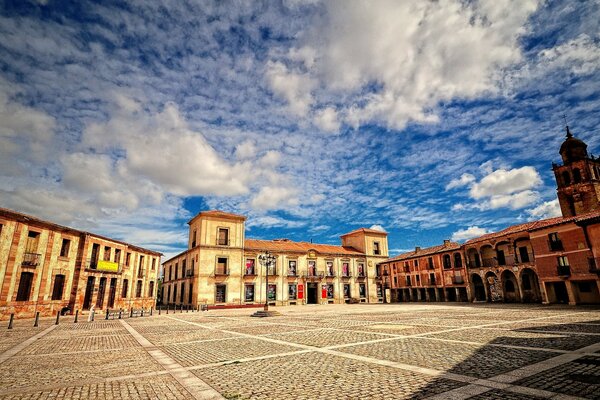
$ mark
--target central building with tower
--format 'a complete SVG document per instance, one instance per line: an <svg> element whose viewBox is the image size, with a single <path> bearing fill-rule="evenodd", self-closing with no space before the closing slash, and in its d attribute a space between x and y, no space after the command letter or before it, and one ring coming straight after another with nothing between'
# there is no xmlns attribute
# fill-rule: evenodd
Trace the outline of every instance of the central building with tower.
<svg viewBox="0 0 600 400"><path fill-rule="evenodd" d="M213 305L232 306L262 304L266 301L271 305L320 304L336 304L348 302L361 302L368 303L383 302L386 295L381 272L377 264L388 258L387 233L377 230L361 228L341 236L341 245L318 244L307 242L297 242L286 239L262 240L245 238L245 216L213 210L201 212L189 221L189 234L188 249L163 263L164 277L162 295L162 304L191 305ZM270 266L260 264L259 256L268 252L276 258Z"/></svg>

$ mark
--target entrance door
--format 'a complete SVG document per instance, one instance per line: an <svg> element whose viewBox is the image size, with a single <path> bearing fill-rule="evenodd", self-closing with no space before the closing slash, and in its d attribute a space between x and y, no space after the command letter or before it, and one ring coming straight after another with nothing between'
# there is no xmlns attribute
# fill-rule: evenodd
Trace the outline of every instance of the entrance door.
<svg viewBox="0 0 600 400"><path fill-rule="evenodd" d="M89 276L87 281L85 294L84 297L83 309L87 310L90 308L91 304L92 297L95 284L95 278L91 276Z"/></svg>
<svg viewBox="0 0 600 400"><path fill-rule="evenodd" d="M557 303L568 304L569 300L569 298L565 283L563 282L557 282L553 284L555 292L556 298Z"/></svg>
<svg viewBox="0 0 600 400"><path fill-rule="evenodd" d="M318 285L315 283L308 283L307 286L307 304L318 304Z"/></svg>
<svg viewBox="0 0 600 400"><path fill-rule="evenodd" d="M96 306L98 309L102 309L104 300L106 282L106 278L102 277L104 278L100 278L98 291L97 298Z"/></svg>
<svg viewBox="0 0 600 400"><path fill-rule="evenodd" d="M111 278L109 292L108 306L109 308L113 308L114 306L114 302L116 293L116 289L117 279L115 278Z"/></svg>

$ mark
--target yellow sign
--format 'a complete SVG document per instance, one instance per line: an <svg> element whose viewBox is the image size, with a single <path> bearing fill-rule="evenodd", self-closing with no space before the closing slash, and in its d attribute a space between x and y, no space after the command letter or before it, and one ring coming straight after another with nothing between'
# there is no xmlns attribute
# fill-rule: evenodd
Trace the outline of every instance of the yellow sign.
<svg viewBox="0 0 600 400"><path fill-rule="evenodd" d="M97 270L102 271L114 272L118 272L119 268L119 264L115 262L114 262L99 260L97 266Z"/></svg>

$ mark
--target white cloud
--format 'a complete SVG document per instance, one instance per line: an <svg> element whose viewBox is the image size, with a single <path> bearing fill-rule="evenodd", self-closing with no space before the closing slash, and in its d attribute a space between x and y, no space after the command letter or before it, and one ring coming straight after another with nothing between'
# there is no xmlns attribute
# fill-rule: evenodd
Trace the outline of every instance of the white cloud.
<svg viewBox="0 0 600 400"><path fill-rule="evenodd" d="M296 228L301 227L306 225L306 222L302 221L295 221L273 216L260 216L249 219L246 225L249 228L255 227L272 228L277 227L292 228Z"/></svg>
<svg viewBox="0 0 600 400"><path fill-rule="evenodd" d="M469 226L467 229L459 230L453 233L451 237L451 241L463 241L475 238L483 235L490 232L483 228L476 226Z"/></svg>
<svg viewBox="0 0 600 400"><path fill-rule="evenodd" d="M532 167L527 166L509 170L499 169L490 173L472 186L470 190L470 196L475 199L480 199L486 197L507 195L526 190L539 186L542 182L538 172Z"/></svg>
<svg viewBox="0 0 600 400"><path fill-rule="evenodd" d="M373 224L369 229L375 230L383 232L387 232L382 225L377 224Z"/></svg>
<svg viewBox="0 0 600 400"><path fill-rule="evenodd" d="M251 204L252 208L260 210L271 210L284 209L299 205L300 203L298 196L300 192L296 189L283 187L279 187L264 186L260 190L251 200Z"/></svg>
<svg viewBox="0 0 600 400"><path fill-rule="evenodd" d="M251 159L256 155L257 151L256 146L254 142L250 140L247 140L243 142L236 146L235 154L236 158L240 160Z"/></svg>
<svg viewBox="0 0 600 400"><path fill-rule="evenodd" d="M446 185L445 190L447 191L455 188L467 186L468 185L475 181L475 176L472 176L474 175L467 173L463 173L460 178L454 179L451 182Z"/></svg>
<svg viewBox="0 0 600 400"><path fill-rule="evenodd" d="M521 53L518 39L525 31L524 24L537 7L536 0L480 2L447 1L439 2L403 2L382 0L377 2L357 1L325 1L326 15L320 23L315 23L313 31L303 36L316 52L316 56L302 57L295 53L288 55L288 60L309 59L310 71L301 75L290 73L280 61L268 62L267 75L274 92L288 101L297 114L304 115L314 101L306 92L314 88L308 75L319 81L319 87L330 96L340 94L351 97L342 114L346 116L346 122L356 127L367 122L382 122L392 128L401 129L410 121L425 123L437 122L436 107L439 102L459 98L473 98L483 93L496 91L500 83L499 71L521 61Z"/></svg>
<svg viewBox="0 0 600 400"><path fill-rule="evenodd" d="M314 119L315 125L325 132L338 132L340 128L340 124L336 110L332 107L328 107L317 112Z"/></svg>
<svg viewBox="0 0 600 400"><path fill-rule="evenodd" d="M535 218L542 219L556 217L561 216L562 214L559 203L557 199L545 202L531 209L527 210L530 216Z"/></svg>
<svg viewBox="0 0 600 400"><path fill-rule="evenodd" d="M525 190L520 192L512 194L504 195L497 195L491 196L488 202L484 202L482 208L490 207L490 209L505 208L509 208L513 210L520 209L535 203L539 200L539 196L538 192L533 191L529 190Z"/></svg>
<svg viewBox="0 0 600 400"><path fill-rule="evenodd" d="M597 39L595 40L591 38L586 34L585 33L570 41L549 49L544 50L539 53L540 60L537 68L540 74L549 69L562 68L567 68L577 75L586 75L596 72L600 67L600 44Z"/></svg>
<svg viewBox="0 0 600 400"><path fill-rule="evenodd" d="M286 65L280 62L275 62L269 61L266 70L266 75L269 85L275 94L287 102L289 110L294 114L301 116L305 116L308 112L313 102L313 98L311 92L315 85L314 81L309 75L298 72L293 72L288 69Z"/></svg>

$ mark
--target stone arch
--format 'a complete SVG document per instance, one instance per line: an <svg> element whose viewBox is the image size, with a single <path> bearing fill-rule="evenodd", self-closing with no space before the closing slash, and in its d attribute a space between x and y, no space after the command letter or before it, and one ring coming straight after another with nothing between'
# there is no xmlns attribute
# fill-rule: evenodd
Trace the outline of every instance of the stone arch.
<svg viewBox="0 0 600 400"><path fill-rule="evenodd" d="M494 302L503 301L503 295L502 284L495 273L490 271L485 274L485 284L488 290L488 300Z"/></svg>
<svg viewBox="0 0 600 400"><path fill-rule="evenodd" d="M505 269L501 275L502 287L504 295L504 302L520 302L521 298L519 284L515 275L511 270Z"/></svg>
<svg viewBox="0 0 600 400"><path fill-rule="evenodd" d="M481 277L477 274L472 274L471 277L471 282L472 292L474 297L474 301L486 301L486 292L484 283Z"/></svg>
<svg viewBox="0 0 600 400"><path fill-rule="evenodd" d="M522 296L522 301L528 303L542 302L539 281L537 274L533 269L529 268L525 268L521 271L520 278L520 284Z"/></svg>
<svg viewBox="0 0 600 400"><path fill-rule="evenodd" d="M462 258L460 253L459 252L455 252L453 256L454 260L454 268L462 268Z"/></svg>
<svg viewBox="0 0 600 400"><path fill-rule="evenodd" d="M467 250L467 258L469 261L469 266L472 268L480 268L481 266L481 259L477 249L473 248L471 248Z"/></svg>

